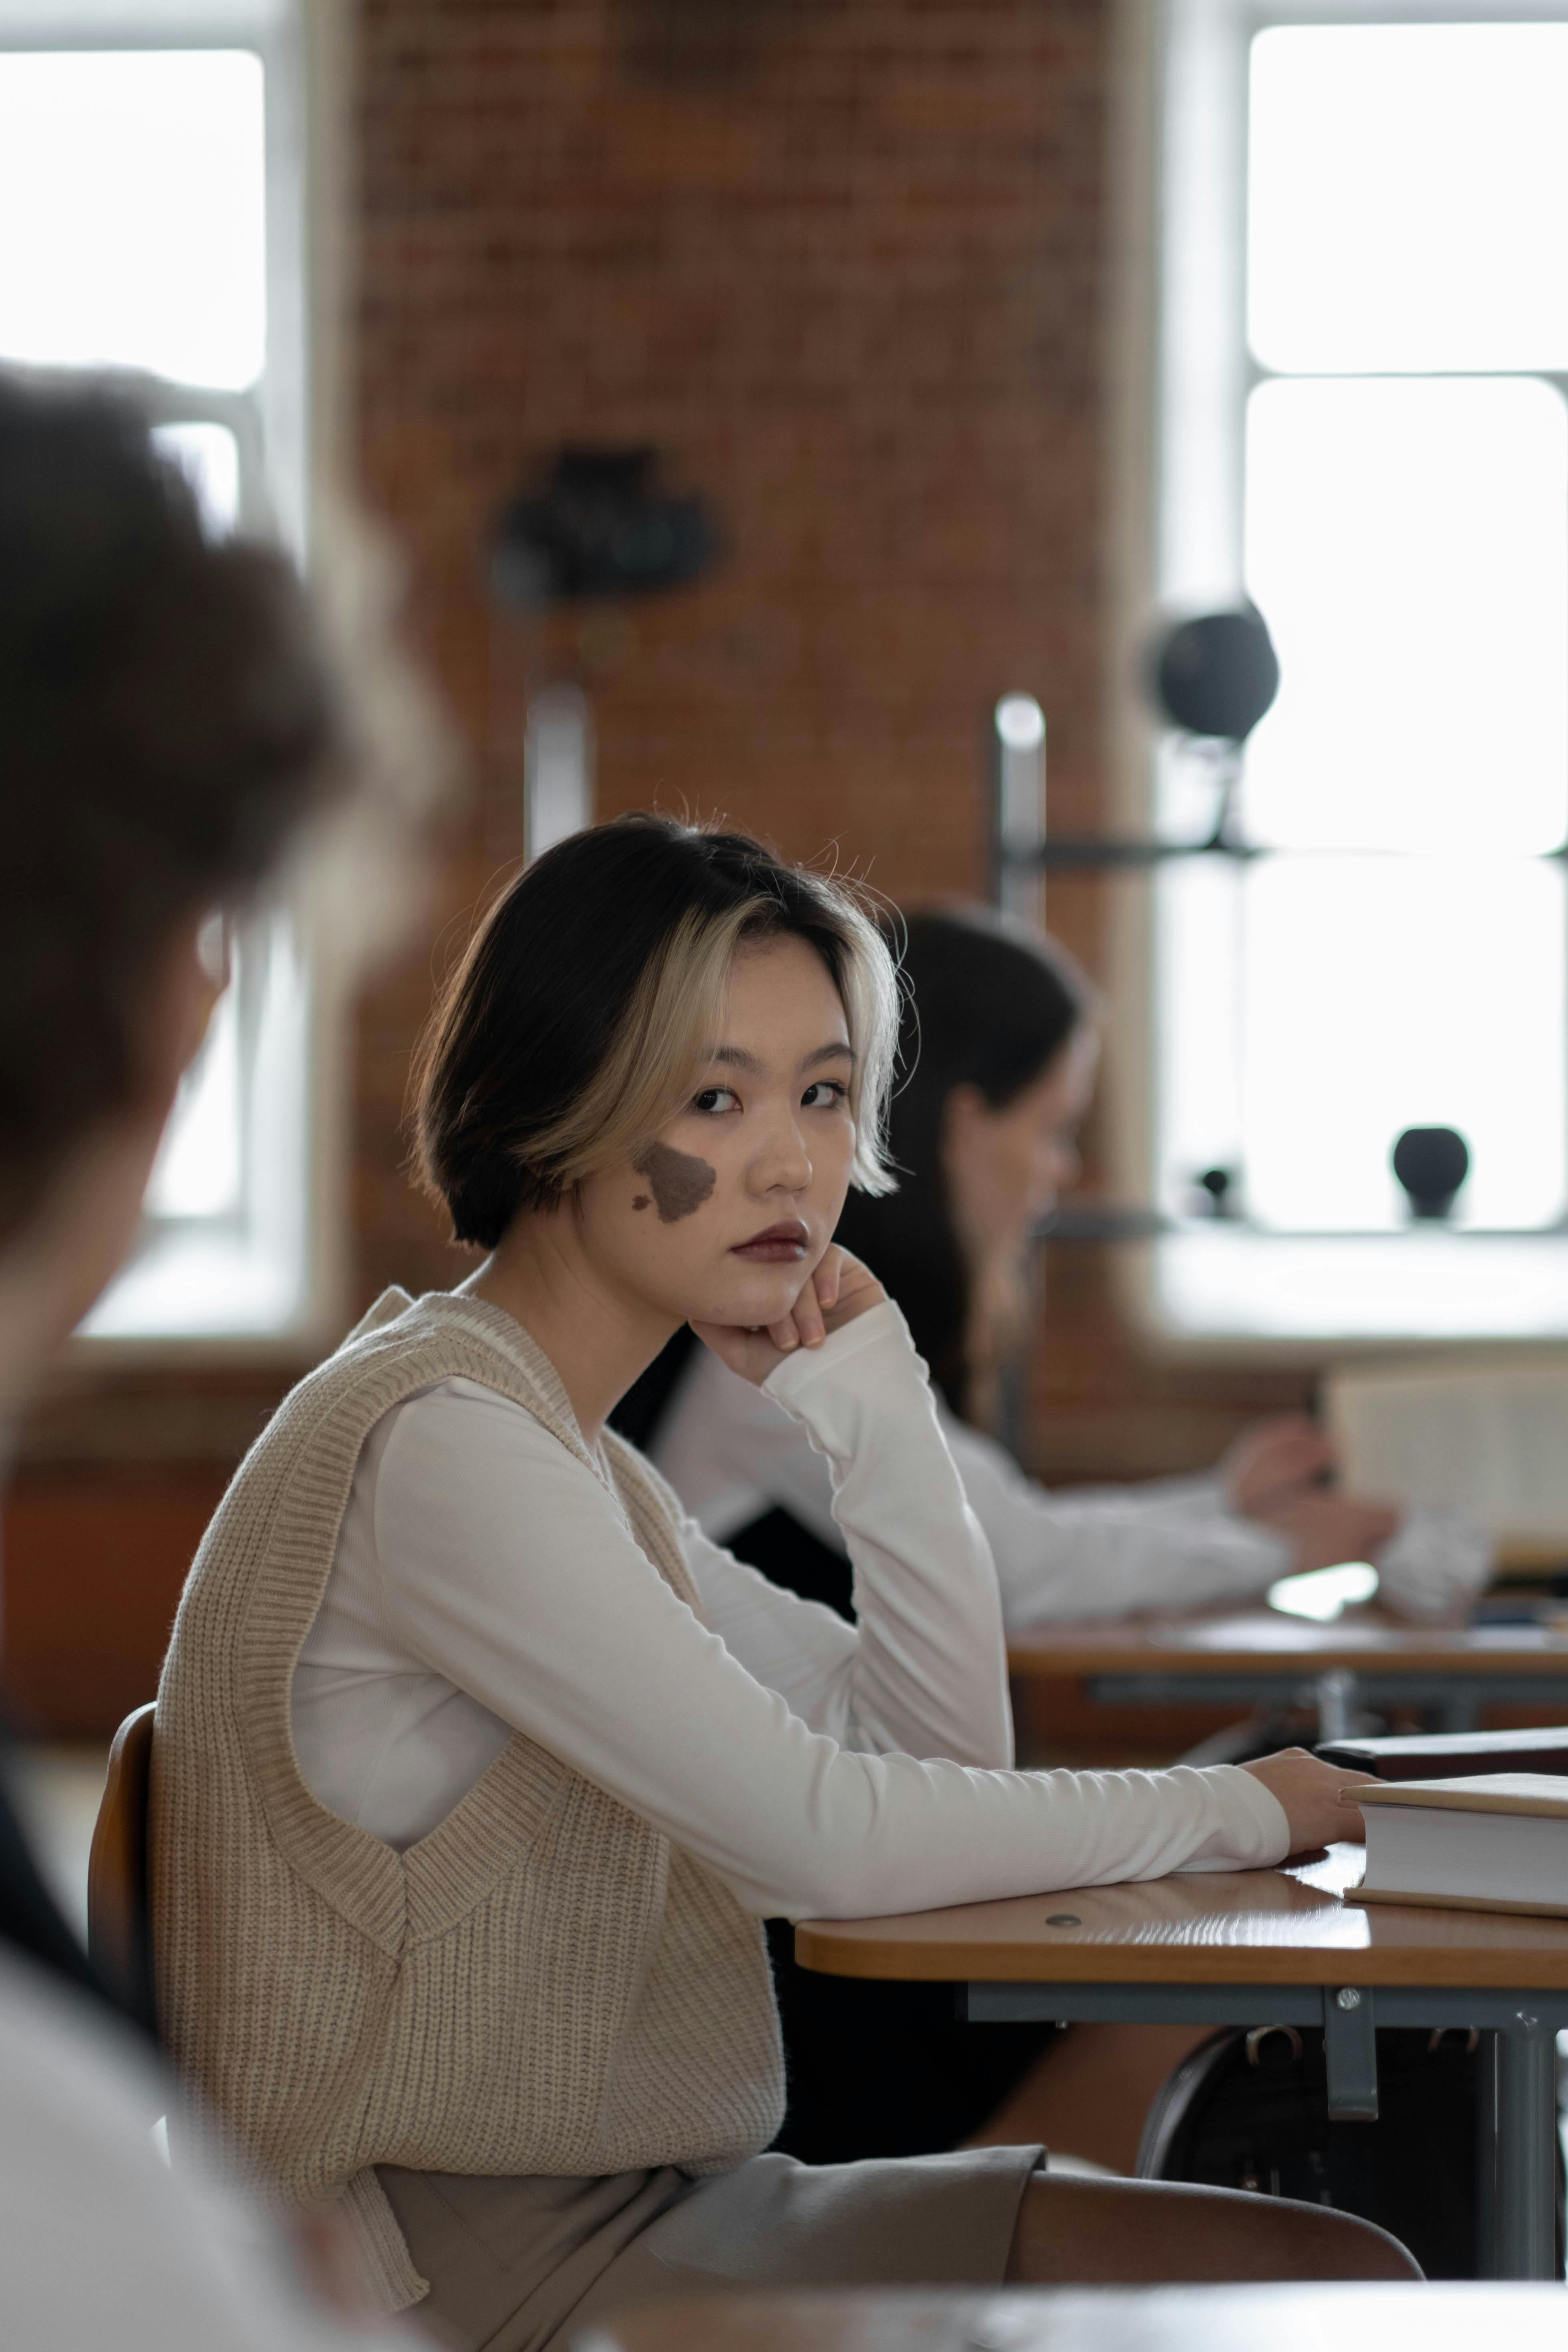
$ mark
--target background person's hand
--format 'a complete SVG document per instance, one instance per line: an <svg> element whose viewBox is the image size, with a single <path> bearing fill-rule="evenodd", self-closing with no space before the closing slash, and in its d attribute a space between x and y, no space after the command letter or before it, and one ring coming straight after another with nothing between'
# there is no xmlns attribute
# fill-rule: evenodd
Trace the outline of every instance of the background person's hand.
<svg viewBox="0 0 1568 2352"><path fill-rule="evenodd" d="M820 1346L827 1336L886 1300L887 1293L879 1282L861 1262L836 1245L830 1246L813 1274L805 1281L790 1314L779 1322L754 1329L693 1320L692 1330L733 1370L760 1386L787 1354Z"/></svg>
<svg viewBox="0 0 1568 2352"><path fill-rule="evenodd" d="M1219 1465L1219 1475L1231 1507L1239 1516L1257 1517L1298 1500L1321 1486L1337 1466L1333 1447L1320 1425L1303 1412L1271 1418L1243 1433L1227 1450Z"/></svg>
<svg viewBox="0 0 1568 2352"><path fill-rule="evenodd" d="M1399 1524L1399 1511L1388 1506L1360 1501L1331 1491L1312 1491L1282 1507L1259 1516L1259 1522L1284 1538L1291 1546L1293 1572L1298 1573L1352 1561L1375 1561L1378 1552L1391 1540Z"/></svg>
<svg viewBox="0 0 1568 2352"><path fill-rule="evenodd" d="M1376 1777L1331 1766L1299 1747L1243 1764L1240 1769L1258 1778L1270 1791L1284 1809L1289 1827L1291 1853L1301 1853L1337 1842L1364 1843L1363 1815L1352 1803L1341 1803L1341 1793L1372 1782Z"/></svg>

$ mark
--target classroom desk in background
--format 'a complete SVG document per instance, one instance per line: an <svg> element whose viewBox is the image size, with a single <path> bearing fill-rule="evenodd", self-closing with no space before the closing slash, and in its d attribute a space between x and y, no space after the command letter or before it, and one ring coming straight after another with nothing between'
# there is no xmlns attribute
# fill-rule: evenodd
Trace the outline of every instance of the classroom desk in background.
<svg viewBox="0 0 1568 2352"><path fill-rule="evenodd" d="M579 2352L1474 2352L1505 2342L1510 2352L1561 2352L1564 2308L1561 2292L1546 2286L1443 2284L1289 2285L1033 2291L870 2290L769 2295L739 2294L644 2307L574 2340Z"/></svg>
<svg viewBox="0 0 1568 2352"><path fill-rule="evenodd" d="M1352 1737L1360 1708L1416 1707L1436 1717L1436 1729L1470 1730L1489 1704L1544 1709L1541 1720L1568 1719L1568 1633L1540 1623L1426 1629L1373 1610L1350 1612L1332 1624L1315 1624L1261 1607L1240 1612L1045 1625L1013 1636L1007 1649L1014 1683L1079 1680L1098 1705L1141 1707L1233 1706L1247 1710L1293 1706L1314 1707L1321 1740Z"/></svg>
<svg viewBox="0 0 1568 2352"><path fill-rule="evenodd" d="M953 1982L964 2014L975 2022L1047 2020L1189 2023L1195 2026L1311 2025L1324 2029L1331 2114L1369 2119L1377 2114L1375 2027L1474 2027L1489 2036L1496 2097L1495 2169L1489 2215L1493 2275L1518 2280L1554 2278L1557 2111L1555 2034L1568 2026L1568 1921L1510 1915L1355 1905L1364 1852L1348 1843L1318 1859L1271 1871L1181 1874L1150 1883L1068 1891L878 1919L802 1922L795 1930L795 1956L806 1969L860 1979Z"/></svg>

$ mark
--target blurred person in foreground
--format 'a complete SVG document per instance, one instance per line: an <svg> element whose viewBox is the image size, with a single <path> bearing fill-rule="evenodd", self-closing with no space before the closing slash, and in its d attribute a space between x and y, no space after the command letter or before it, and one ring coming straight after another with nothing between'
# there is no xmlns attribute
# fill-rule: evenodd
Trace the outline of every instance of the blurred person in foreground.
<svg viewBox="0 0 1568 2352"><path fill-rule="evenodd" d="M0 1459L40 1373L126 1257L164 1126L223 979L201 944L209 919L254 895L307 820L344 796L352 766L347 730L299 582L280 553L205 537L193 496L132 409L101 391L49 389L0 375ZM169 2089L143 2041L123 2021L41 1881L5 1791L0 1787L0 2246L7 2344L16 2348L111 2346L121 2352L321 2352L366 2339L323 2315L297 2266L223 2187L184 2163L172 2172L150 2137ZM332 2263L331 2230L315 2235L319 2271Z"/></svg>

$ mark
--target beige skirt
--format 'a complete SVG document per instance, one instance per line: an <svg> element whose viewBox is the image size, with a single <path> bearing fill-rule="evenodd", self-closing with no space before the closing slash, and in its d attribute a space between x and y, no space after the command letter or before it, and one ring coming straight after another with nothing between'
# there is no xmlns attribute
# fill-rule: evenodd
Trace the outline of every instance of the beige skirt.
<svg viewBox="0 0 1568 2352"><path fill-rule="evenodd" d="M1041 2147L1022 2146L812 2168L780 2154L763 2154L728 2172L694 2179L669 2168L590 2179L475 2177L378 2168L378 2177L431 2294L416 2308L418 2319L455 2352L542 2352L563 2327L583 2327L637 2304L739 2288L800 2288L858 2284L997 2284L1003 2279L1025 2185L1045 2158Z"/></svg>

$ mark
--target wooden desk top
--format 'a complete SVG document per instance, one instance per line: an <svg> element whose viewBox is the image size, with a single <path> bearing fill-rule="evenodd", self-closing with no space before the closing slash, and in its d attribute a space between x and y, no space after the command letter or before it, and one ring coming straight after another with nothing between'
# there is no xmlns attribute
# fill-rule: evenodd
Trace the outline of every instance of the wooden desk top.
<svg viewBox="0 0 1568 2352"><path fill-rule="evenodd" d="M1352 1612L1325 1626L1258 1608L1239 1612L1044 1625L1011 1638L1008 1661L1014 1674L1061 1677L1112 1674L1232 1675L1299 1670L1305 1677L1339 1668L1472 1675L1562 1673L1568 1682L1568 1633L1529 1625L1432 1629L1411 1625L1375 1610Z"/></svg>
<svg viewBox="0 0 1568 2352"><path fill-rule="evenodd" d="M1568 1919L1354 1903L1365 1857L1360 1845L1342 1844L1321 1859L1277 1870L1180 1874L1149 1883L1074 1890L877 1919L801 1922L795 1932L795 1955L806 1968L839 1976L910 1980L1005 1982L1363 1985L1568 1990Z"/></svg>
<svg viewBox="0 0 1568 2352"><path fill-rule="evenodd" d="M862 2290L674 2301L617 2316L578 2343L603 2352L1319 2352L1331 2343L1338 2352L1474 2352L1488 2341L1509 2343L1511 2352L1561 2352L1568 2301L1560 2284L1363 2284L1053 2291Z"/></svg>

